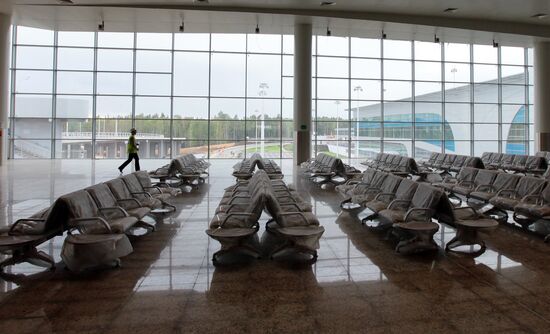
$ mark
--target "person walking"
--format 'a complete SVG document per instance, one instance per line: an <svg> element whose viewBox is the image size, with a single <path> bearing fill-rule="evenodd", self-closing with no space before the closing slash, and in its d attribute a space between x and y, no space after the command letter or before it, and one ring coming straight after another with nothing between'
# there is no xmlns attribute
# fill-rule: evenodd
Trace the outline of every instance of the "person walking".
<svg viewBox="0 0 550 334"><path fill-rule="evenodd" d="M140 170L139 159L138 153L139 149L138 145L136 143L135 136L137 132L135 128L132 128L130 131L131 134L128 140L127 149L128 155L128 159L121 165L118 168L118 169L122 175L124 169L134 158L135 162L135 170L138 171Z"/></svg>

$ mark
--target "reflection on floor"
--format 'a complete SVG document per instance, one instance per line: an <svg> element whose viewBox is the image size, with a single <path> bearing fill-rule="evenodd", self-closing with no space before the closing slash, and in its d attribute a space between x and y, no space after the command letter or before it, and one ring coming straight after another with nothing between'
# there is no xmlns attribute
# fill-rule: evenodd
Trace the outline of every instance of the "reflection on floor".
<svg viewBox="0 0 550 334"><path fill-rule="evenodd" d="M65 332L94 333L163 333L212 332L222 329L225 333L260 332L400 332L436 333L453 332L547 332L550 324L550 264L549 247L541 239L507 227L500 227L487 238L488 251L476 258L447 255L442 251L429 255L401 256L393 252L393 244L384 239L384 235L368 229L347 213L339 214L339 198L334 191L315 188L292 174L291 161L281 161L287 182L295 184L306 198L311 200L315 211L326 231L322 239L318 262L312 266L287 265L269 260L261 260L231 268L214 268L209 260L220 245L208 238L204 232L225 188L234 181L230 176L230 167L235 161L212 161L209 180L200 190L177 198L178 212L159 225L157 232L133 241L134 253L122 259L123 268L82 275L71 274L64 269L59 257L62 240L59 236L41 248L54 256L58 264L56 272L40 272L40 268L21 264L10 270L28 275L7 275L6 280L0 279L0 333L61 333ZM12 161L0 169L0 227L46 206L59 195L115 177L117 161ZM441 246L453 237L454 229L443 226L435 239ZM160 166L164 161L143 161L144 169Z"/></svg>

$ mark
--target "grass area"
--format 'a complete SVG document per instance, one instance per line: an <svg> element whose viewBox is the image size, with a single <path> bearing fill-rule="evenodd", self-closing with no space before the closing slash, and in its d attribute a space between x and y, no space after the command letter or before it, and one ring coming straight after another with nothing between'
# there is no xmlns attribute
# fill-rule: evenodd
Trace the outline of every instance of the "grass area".
<svg viewBox="0 0 550 334"><path fill-rule="evenodd" d="M281 149L281 145L277 144L272 145L267 143L264 147L264 152L267 153L278 153ZM249 153L254 153L262 151L259 143L257 147L255 146L247 148L246 152ZM283 144L283 152L291 152L293 149L293 144Z"/></svg>

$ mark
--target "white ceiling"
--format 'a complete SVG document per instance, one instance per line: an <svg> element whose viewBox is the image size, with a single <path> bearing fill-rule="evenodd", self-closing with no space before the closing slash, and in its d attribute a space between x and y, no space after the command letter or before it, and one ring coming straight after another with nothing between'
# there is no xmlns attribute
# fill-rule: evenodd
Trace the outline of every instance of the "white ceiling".
<svg viewBox="0 0 550 334"><path fill-rule="evenodd" d="M550 39L550 17L543 19L530 18L533 14L550 12L550 1L544 0L337 0L334 6L320 6L320 0L211 0L206 4L185 0L73 0L74 5L60 5L57 0L2 0L0 4L0 11L13 14L14 23L68 30L95 30L101 20L105 20L105 29L112 31L176 31L183 17L187 32L253 32L256 24L260 24L262 33L292 33L295 22L310 21L317 33L322 34L329 25L334 35L346 35L366 37L379 37L383 29L389 38L402 39L433 40L436 33L442 41L490 44L494 38L502 45L531 46L536 39ZM443 10L450 7L458 8L456 13L444 13Z"/></svg>

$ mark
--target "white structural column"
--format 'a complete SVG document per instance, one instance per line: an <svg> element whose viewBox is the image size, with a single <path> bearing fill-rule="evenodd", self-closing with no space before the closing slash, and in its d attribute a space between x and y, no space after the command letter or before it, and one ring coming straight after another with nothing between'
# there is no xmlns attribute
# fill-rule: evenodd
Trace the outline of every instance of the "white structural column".
<svg viewBox="0 0 550 334"><path fill-rule="evenodd" d="M311 127L312 123L311 118L311 104L312 98L311 85L312 71L311 73L312 61L312 29L311 24L296 24L294 28L294 114L294 163L297 165L308 160L311 156Z"/></svg>
<svg viewBox="0 0 550 334"><path fill-rule="evenodd" d="M4 164L7 159L7 154L8 140L7 136L8 132L9 98L9 73L10 37L11 16L4 14L0 14L0 133L0 165Z"/></svg>
<svg viewBox="0 0 550 334"><path fill-rule="evenodd" d="M534 55L534 67L535 79L534 83L535 103L534 117L535 139L535 151L550 151L550 42L538 42L535 44Z"/></svg>

